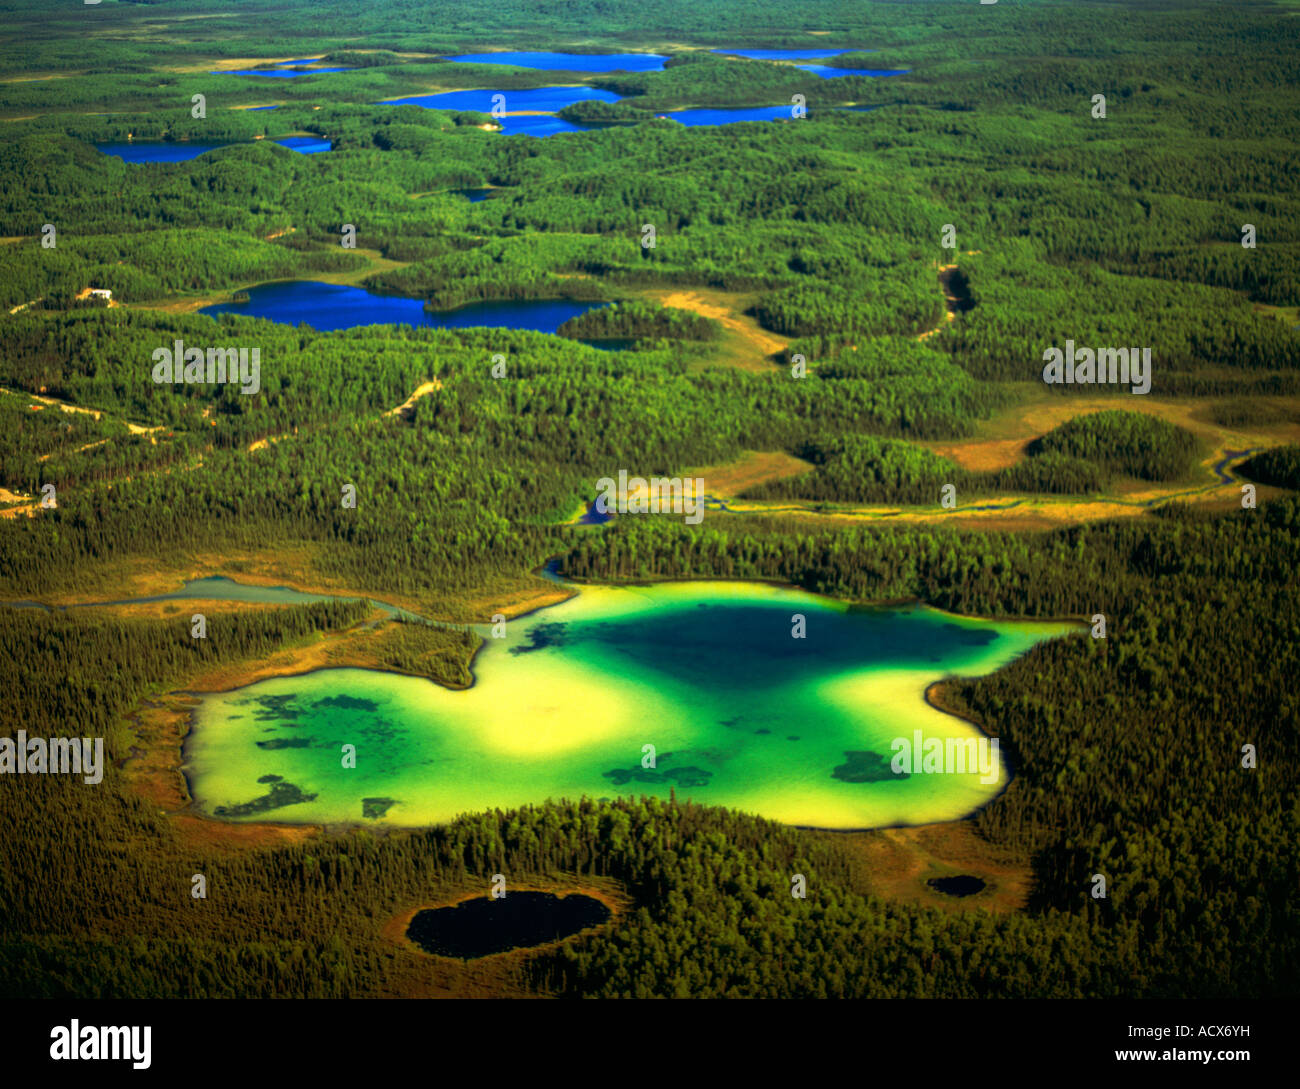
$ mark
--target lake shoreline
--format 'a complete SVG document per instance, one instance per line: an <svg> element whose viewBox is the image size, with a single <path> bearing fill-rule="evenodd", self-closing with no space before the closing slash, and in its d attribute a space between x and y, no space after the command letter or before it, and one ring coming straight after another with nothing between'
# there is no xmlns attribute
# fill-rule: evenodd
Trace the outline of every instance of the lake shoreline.
<svg viewBox="0 0 1300 1089"><path fill-rule="evenodd" d="M231 821L205 814L198 807L188 770L189 742L196 728L195 715L203 697L224 694L270 680L307 676L328 670L353 669L419 679L449 691L466 691L479 683L474 671L480 651L488 644L484 639L464 663L469 683L458 683L387 665L364 642L379 619L381 629L390 618L376 607L367 618L337 634L318 636L266 658L213 667L190 680L185 687L156 693L129 716L134 728L155 699L166 712L182 717L172 738L161 745L150 745L147 755L165 757L150 778L177 776L182 786L179 807L171 810L170 816L185 816L216 828L317 828L325 830L369 829L398 831L434 827L447 823L379 824L362 820ZM620 588L689 583L755 584L822 598L844 607L880 610L902 607L917 607L957 619L998 622L1009 618L969 617L934 608L918 598L895 601L853 602L818 594L779 580L723 578L692 578L600 583L562 579L542 566L531 572L551 584L506 606L494 606L511 620L520 620L569 601L588 587ZM791 824L793 828L842 834L942 825L970 819L1004 792L1015 773L1007 762L1007 780L996 795L969 812L943 821L907 822L849 828ZM985 736L991 736L979 722L958 711L943 696L944 687L957 678L941 677L928 683L918 694L930 709L964 723ZM147 794L168 793L165 783L153 783L143 791ZM255 585L285 585L266 576ZM1087 624L1078 618L1056 618L1056 622ZM1028 622L1042 622L1042 618L1032 617Z"/></svg>
<svg viewBox="0 0 1300 1089"><path fill-rule="evenodd" d="M646 594L647 603L638 602L639 595L628 596L629 587L621 584L589 587L594 596L577 612L565 612L556 617L554 626L535 618L542 608L556 607L581 595L581 588L557 582L552 602L527 601L513 619L534 616L534 623L528 628L515 630L509 641L511 654L523 653L523 649L539 649L552 643L551 628L561 631L573 620L581 626L598 618L618 618L636 631L656 631L661 625L678 623L684 611L710 603L728 608L757 606L769 610L789 604L798 611L804 601L840 618L833 623L846 626L845 631L874 632L855 655L849 648L843 666L845 679L858 678L853 684L861 684L868 674L879 674L886 687L880 688L875 680L862 692L850 687L827 708L843 707L842 711L830 711L837 725L830 733L820 732L803 759L812 758L820 768L822 759L831 760L827 746L835 750L833 763L841 757L839 749L863 748L859 741L864 737L875 737L888 724L891 706L910 716L934 714L935 720L926 727L945 735L952 732L985 736L978 724L952 710L938 694L943 690L933 686L965 671L977 677L1010 661L1040 641L1073 633L1074 623L1049 625L1032 620L1027 628L997 627L999 621L964 617L918 603L916 609L892 610L877 603L856 607L851 603L797 588L786 588L771 582L731 578L727 579L664 580L644 585L663 592L657 595ZM385 712L403 721L408 708L418 722L433 714L453 717L446 722L459 722L454 730L469 730L458 740L459 759L482 759L479 750L486 745L483 753L511 751L529 731L519 732L522 728L518 722L489 711L486 719L479 720L498 693L494 691L465 702L447 700L449 693L476 690L485 679L478 669L477 653L470 657L470 674L466 683L450 683L444 678L435 678L379 664L359 646L351 653L326 657L308 652L305 660L301 657L273 663L271 669L262 664L226 672L223 676L206 678L204 684L173 695L186 696L225 694L274 678L317 674L329 669L351 668L362 672L330 678L317 677L300 691L313 693L313 698L341 691L356 693L368 690L374 684L376 692L402 692L399 702ZM820 806L808 800L785 798L774 808L765 808L743 789L739 790L723 776L723 792L719 796L710 792L693 799L704 804L719 805L755 813L794 827L838 831L855 831L941 822L964 819L985 806L1001 792L969 791L963 783L954 782L943 794L932 794L929 787L915 800L909 795L897 797L874 794L856 801L843 796L835 800L823 799ZM191 708L190 725L184 744L184 763L194 767L208 805L240 794L231 778L243 765L244 759L228 748L232 742L221 734L205 733L195 748L194 741L199 717ZM439 826L459 815L475 811L475 804L482 803L481 792L467 789L467 781L460 781L450 790L436 797L419 794L419 784L398 775L387 789L377 786L369 787L371 794L392 794L402 798L401 789L418 791L408 799L413 808L385 817L384 823L394 827L418 828ZM314 797L302 799L311 802L298 817L292 802L277 801L268 808L281 810L268 823L308 823L339 827L371 827L371 821L356 816L349 799L327 793L320 802ZM551 790L549 795L570 798L597 798L605 791L602 784L579 776L551 783L529 781L528 789ZM548 730L572 728L582 735L585 729L571 717L564 700L543 700L542 717L535 725L542 735L549 737ZM934 655L959 650L961 646L987 646L1002 635L1009 636L1010 642L998 642L990 658L987 652L961 652L959 657L949 659L946 670ZM528 693L544 691L550 671L566 666L558 660L552 666L530 665L528 669L543 669L536 677L527 673ZM433 680L435 689L444 690L442 695L422 686L404 687L382 681L383 674L417 677L426 681ZM896 623L900 625L899 634L910 649L897 652L888 638L882 644L880 634ZM527 788L503 796L497 807L514 806L528 802ZM292 763L273 768L290 781L303 782L297 775L311 772L286 770ZM510 698L519 679L515 674L509 674L501 698ZM760 757L750 754L741 761L760 759L765 767L773 758L770 754ZM726 624L725 612L708 614L717 618L712 624ZM897 656L899 665L909 676L890 672ZM520 694L526 707L537 696ZM770 734L770 729L750 729L759 735ZM214 706L230 708L230 701L219 701ZM259 741L261 747L284 747L278 742L273 745ZM427 742L421 740L412 753L418 753ZM794 601L781 601L782 595L794 595ZM213 764L214 753L225 753L222 758ZM776 654L784 661L790 657L777 649ZM282 686L273 690L283 694L290 690ZM444 736L436 729L429 738ZM607 636L602 636L594 645L602 645ZM322 728L329 729L328 720L322 720ZM676 645L670 636L666 646ZM960 623L943 623L948 618ZM926 666L926 654L929 660L934 666ZM678 722L670 714L667 721ZM986 789L992 783L982 780ZM628 790L635 792L640 788L632 786ZM835 735L843 731L842 741ZM874 741L869 747L880 749ZM678 784L700 786L704 783ZM541 569L549 576L549 567ZM485 640L478 649L488 646ZM790 707L802 706L796 701ZM968 634L960 635L959 627ZM502 649L494 646L494 654ZM693 773L699 769L685 768ZM740 655L747 653L742 646Z"/></svg>
<svg viewBox="0 0 1300 1089"><path fill-rule="evenodd" d="M1038 623L1077 623L1085 628L1090 622L1090 617L1082 615L1027 616L1017 615L991 615L954 612L932 604L919 597L864 599L851 599L817 591L777 578L767 578L760 576L708 576L702 575L680 576L658 576L648 579L597 580L568 575L555 575L563 582L579 587L583 586L616 588L627 587L649 587L662 584L687 583L756 583L780 589L807 594L839 603L851 608L886 611L911 607L921 607L952 618L979 622ZM558 555L551 560L563 558Z"/></svg>
<svg viewBox="0 0 1300 1089"><path fill-rule="evenodd" d="M200 308L197 312L216 321L227 315L270 321L295 328L305 324L319 335L372 326L395 326L453 332L485 328L558 335L558 330L572 319L616 301L598 294L594 287L584 295L565 295L561 286L554 289L561 294L497 298L468 298L446 307L425 297L367 286L368 279L360 276L356 282L339 282L338 277L278 277L232 291L230 298Z"/></svg>
<svg viewBox="0 0 1300 1089"><path fill-rule="evenodd" d="M449 690L464 690L472 686L474 664L485 643L482 639L463 665L472 678L470 684L459 685L384 664L361 640L376 629L368 627L373 621L402 623L377 609L357 624L332 634L319 633L292 646L284 647L267 658L217 665L195 675L181 687L151 693L124 718L141 749L126 758L124 766L144 761L147 771L131 767L134 793L164 806L168 817L196 820L211 828L244 829L326 828L321 821L287 822L233 822L210 816L198 809L186 763L186 745L195 728L194 714L204 696L218 695L269 680L303 676L329 669L361 669L420 679ZM571 593L535 606L535 594L501 608L511 620L511 610L526 606L528 612L567 600ZM248 602L218 601L212 604L248 606ZM356 826L374 829L387 827L357 822ZM232 832L233 838L246 839L246 834ZM554 596L542 588L540 593L548 599ZM167 603L150 603L155 609ZM196 602L201 599L175 599Z"/></svg>
<svg viewBox="0 0 1300 1089"><path fill-rule="evenodd" d="M945 821L934 821L919 823L898 822L884 825L866 826L858 828L831 828L813 825L793 825L803 831L832 833L839 835L861 834L888 830L938 827L964 821L973 821L977 815L1004 795L1016 777L1016 771L1009 756L998 750L1006 771L1005 780L996 794L969 812ZM950 684L964 679L959 674L937 679L924 686L922 697L927 706L948 717L959 720L976 730L981 738L993 739L1001 736L989 732L982 723L957 710L943 699L942 692ZM1008 662L999 669L1004 668L1013 663Z"/></svg>

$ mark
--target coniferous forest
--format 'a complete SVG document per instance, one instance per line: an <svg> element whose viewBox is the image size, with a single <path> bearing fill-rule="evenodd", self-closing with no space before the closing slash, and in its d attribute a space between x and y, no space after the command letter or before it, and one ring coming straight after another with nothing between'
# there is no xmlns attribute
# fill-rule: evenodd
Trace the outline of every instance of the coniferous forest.
<svg viewBox="0 0 1300 1089"><path fill-rule="evenodd" d="M704 0L407 4L398 0L142 0L64 5L10 0L0 46L0 738L103 737L105 775L11 774L0 751L0 995L12 999L470 997L1279 999L1300 993L1300 11L1290 0L976 3ZM216 817L201 796L206 697L327 669L364 670L472 692L500 630L589 591L710 579L809 592L858 613L921 605L965 618L1072 625L982 676L935 662L924 700L1000 745L1010 781L962 819L834 829L793 824L642 779L410 827L378 787L352 822L294 821L295 786L268 774L258 820ZM411 915L484 896L502 874L508 887L600 899L609 921L538 945L476 959L430 954L406 934ZM620 472L702 480L703 519L630 511L583 518L604 479ZM514 738L533 738L548 690L506 709ZM158 381L157 359L198 349L199 373ZM496 51L569 55L547 67L481 59ZM599 702L629 700L630 678L606 672ZM933 879L976 875L978 894L945 896ZM183 583L219 577L241 588L181 597ZM607 54L656 54L645 70L599 64ZM311 309L274 311L298 291L320 292ZM229 349L229 380L203 373ZM256 383L234 364L255 351Z"/></svg>

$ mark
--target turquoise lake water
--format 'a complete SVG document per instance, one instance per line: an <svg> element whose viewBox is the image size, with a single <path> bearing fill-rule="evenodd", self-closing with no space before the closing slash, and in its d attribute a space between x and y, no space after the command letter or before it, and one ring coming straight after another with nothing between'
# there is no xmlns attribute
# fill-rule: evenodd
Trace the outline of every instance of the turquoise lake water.
<svg viewBox="0 0 1300 1089"><path fill-rule="evenodd" d="M865 609L797 591L754 583L680 583L635 587L586 587L568 601L507 623L505 639L488 639L474 662L474 686L456 692L419 678L362 669L331 669L271 680L202 698L184 756L197 806L213 816L234 820L433 823L467 812L566 798L652 794L726 805L788 823L849 829L956 819L987 803L1006 784L1005 766L994 756L988 778L973 770L898 774L890 766L894 740L922 731L926 739L979 739L978 729L925 703L927 685L948 674L976 675L1000 667L1041 641L1077 630L1077 624L965 619L922 608ZM344 766L344 745L355 747L355 766ZM795 615L803 617L804 638L793 638Z"/></svg>

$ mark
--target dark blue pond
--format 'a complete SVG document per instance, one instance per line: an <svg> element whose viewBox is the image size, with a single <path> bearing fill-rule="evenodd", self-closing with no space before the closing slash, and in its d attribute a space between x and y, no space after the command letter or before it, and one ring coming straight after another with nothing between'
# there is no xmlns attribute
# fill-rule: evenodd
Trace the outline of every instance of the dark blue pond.
<svg viewBox="0 0 1300 1089"><path fill-rule="evenodd" d="M648 53L618 54L579 54L556 52L495 52L457 55L448 58L451 62L497 64L548 70L592 72L642 72L662 70L667 57Z"/></svg>
<svg viewBox="0 0 1300 1089"><path fill-rule="evenodd" d="M96 144L97 149L105 154L115 156L128 163L165 162L178 162L187 161L207 152L226 145L222 144L200 144L189 142L169 143L157 142L153 143L130 142Z"/></svg>
<svg viewBox="0 0 1300 1089"><path fill-rule="evenodd" d="M453 907L419 910L408 925L407 937L427 952L447 957L471 959L519 948L545 944L607 922L611 916L610 910L598 900L579 894L570 894L561 898L549 893L530 891L511 892L502 899L476 897Z"/></svg>
<svg viewBox="0 0 1300 1089"><path fill-rule="evenodd" d="M906 74L911 70L884 70L845 68L838 68L830 66L815 65L796 65L800 69L814 73L821 78L826 79L848 76L883 77Z"/></svg>
<svg viewBox="0 0 1300 1089"><path fill-rule="evenodd" d="M986 887L986 883L981 879L972 875L959 875L931 879L926 883L940 892L957 897L964 897L980 892Z"/></svg>
<svg viewBox="0 0 1300 1089"><path fill-rule="evenodd" d="M205 153L222 147L237 146L233 144L201 144L190 142L137 142L95 144L102 153L118 157L125 162L134 164L159 162L170 163L189 161ZM331 150L331 142L318 137L291 137L272 142L301 153L312 154Z"/></svg>
<svg viewBox="0 0 1300 1089"><path fill-rule="evenodd" d="M607 512L603 512L598 509L597 501L593 500L587 506L586 513L578 520L578 524L583 525L603 525L610 521L614 514Z"/></svg>
<svg viewBox="0 0 1300 1089"><path fill-rule="evenodd" d="M199 311L213 317L226 313L263 318L290 325L302 323L323 332L375 324L401 324L419 327L448 328L487 327L534 330L553 334L566 320L606 304L568 300L519 300L478 302L451 311L427 312L422 300L375 294L362 288L311 281L288 281L260 285L250 289L248 302L215 304Z"/></svg>
<svg viewBox="0 0 1300 1089"><path fill-rule="evenodd" d="M275 141L280 145L304 154L314 154L329 151L333 148L331 141L315 136L305 136L301 137L291 137Z"/></svg>
<svg viewBox="0 0 1300 1089"><path fill-rule="evenodd" d="M577 102L589 100L616 102L620 97L608 91L584 86L559 86L528 89L504 90L485 89L463 90L395 99L382 104L391 105L413 104L429 109L492 112L495 94L504 96L504 109L506 113L525 111L555 112Z"/></svg>
<svg viewBox="0 0 1300 1089"><path fill-rule="evenodd" d="M809 48L796 50L762 49L715 49L710 52L759 60L810 60L835 56L851 51L844 49L824 49ZM872 52L869 50L853 50L857 52Z"/></svg>
<svg viewBox="0 0 1300 1089"><path fill-rule="evenodd" d="M497 123L502 126L501 135L523 135L537 137L546 137L564 133L589 131L599 126L581 125L547 114L535 115L510 115L497 119Z"/></svg>
<svg viewBox="0 0 1300 1089"><path fill-rule="evenodd" d="M493 190L490 188L467 188L465 189L456 189L449 191L455 194L466 198L472 203L480 202L486 199L490 195Z"/></svg>

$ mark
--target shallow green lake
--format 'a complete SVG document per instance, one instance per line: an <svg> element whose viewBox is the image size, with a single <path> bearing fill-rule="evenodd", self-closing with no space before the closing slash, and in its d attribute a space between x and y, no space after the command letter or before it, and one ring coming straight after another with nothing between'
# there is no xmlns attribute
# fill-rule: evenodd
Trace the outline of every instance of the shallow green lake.
<svg viewBox="0 0 1300 1089"><path fill-rule="evenodd" d="M565 798L652 794L730 806L789 823L839 829L926 822L962 817L997 795L1007 778L1000 760L992 777L977 772L895 774L890 766L894 738L978 738L976 728L927 706L922 695L928 684L948 674L976 675L996 669L1045 639L1077 629L1068 623L986 621L956 617L920 607L864 609L807 594L754 583L681 583L635 588L587 588L567 602L510 622L505 639L490 639L475 661L473 688L455 692L421 679L361 669L334 669L267 681L203 699L185 753L196 803L210 815L228 819L303 822L384 821L401 825L439 822L464 812ZM792 638L795 613L803 615L806 638ZM344 745L355 746L355 767L344 767ZM654 768L644 767L646 744L655 746Z"/></svg>

